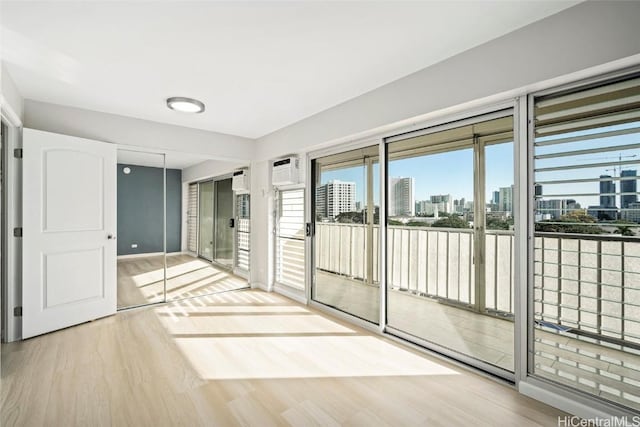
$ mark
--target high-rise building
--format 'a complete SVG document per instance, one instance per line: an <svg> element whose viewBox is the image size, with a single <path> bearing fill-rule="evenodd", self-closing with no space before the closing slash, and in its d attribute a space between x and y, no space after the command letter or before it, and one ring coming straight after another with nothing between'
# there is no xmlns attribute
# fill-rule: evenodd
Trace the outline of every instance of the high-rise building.
<svg viewBox="0 0 640 427"><path fill-rule="evenodd" d="M493 191L492 195L493 194L491 202L492 204L496 205L500 204L499 203L500 198L499 193L500 195L499 191Z"/></svg>
<svg viewBox="0 0 640 427"><path fill-rule="evenodd" d="M454 209L453 200L450 194L442 194L440 195L431 195L430 198L431 203L438 204L442 207L438 211L449 213L453 213Z"/></svg>
<svg viewBox="0 0 640 427"><path fill-rule="evenodd" d="M620 192L623 193L620 198L621 198L621 208L629 208L631 203L635 203L638 202L636 193L637 191L637 170L623 170L620 174L621 179L620 184ZM623 194L625 193L635 193L633 194Z"/></svg>
<svg viewBox="0 0 640 427"><path fill-rule="evenodd" d="M609 175L600 175L601 180L600 183L600 206L604 208L612 208L616 206L615 199L615 184L612 179L606 179L612 177Z"/></svg>
<svg viewBox="0 0 640 427"><path fill-rule="evenodd" d="M356 184L353 182L345 182L337 180L333 180L316 188L316 214L321 219L333 219L341 213L346 212L352 212L356 210L355 202L356 194Z"/></svg>
<svg viewBox="0 0 640 427"><path fill-rule="evenodd" d="M415 204L415 214L417 215L421 215L430 216L434 214L437 207L432 203L428 200L420 200L422 201L417 201Z"/></svg>
<svg viewBox="0 0 640 427"><path fill-rule="evenodd" d="M632 202L627 205L626 210L621 212L621 218L624 220L633 222L640 223L640 202Z"/></svg>
<svg viewBox="0 0 640 427"><path fill-rule="evenodd" d="M464 213L465 209L465 200L466 199L463 198L459 199L455 199L453 202L453 212L456 213L460 214Z"/></svg>
<svg viewBox="0 0 640 427"><path fill-rule="evenodd" d="M552 199L548 200L536 200L536 212L541 218L554 219L558 219L562 216L581 208L580 204L573 199Z"/></svg>
<svg viewBox="0 0 640 427"><path fill-rule="evenodd" d="M505 212L513 212L513 185L509 187L500 187L499 189L498 210Z"/></svg>
<svg viewBox="0 0 640 427"><path fill-rule="evenodd" d="M388 198L389 204L388 208L389 216L415 216L414 178L410 177L389 177L389 193Z"/></svg>
<svg viewBox="0 0 640 427"><path fill-rule="evenodd" d="M615 185L610 175L600 175L601 180L599 184L600 194L599 198L600 204L596 206L589 206L588 210L588 214L600 220L614 220L618 218L618 214L616 204L616 196L615 194L616 190Z"/></svg>

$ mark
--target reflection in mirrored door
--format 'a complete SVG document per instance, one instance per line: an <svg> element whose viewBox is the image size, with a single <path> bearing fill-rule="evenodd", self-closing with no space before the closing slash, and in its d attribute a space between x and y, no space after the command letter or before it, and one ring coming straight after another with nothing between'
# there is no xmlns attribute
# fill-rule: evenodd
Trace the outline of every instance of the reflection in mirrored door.
<svg viewBox="0 0 640 427"><path fill-rule="evenodd" d="M210 261L213 260L213 247L214 243L213 239L214 221L213 205L214 191L213 193L214 187L213 180L199 183L199 206L198 233L199 237L198 254L201 257Z"/></svg>
<svg viewBox="0 0 640 427"><path fill-rule="evenodd" d="M460 357L465 361L508 377L514 368L513 286L514 192L513 145L513 117L509 115L500 118L444 127L390 139L387 145L388 178L387 199L388 212L387 245L387 323L390 331ZM415 212L406 210L415 206Z"/></svg>
<svg viewBox="0 0 640 427"><path fill-rule="evenodd" d="M225 178L215 179L189 184L188 245L190 250L196 249L197 258L188 255L172 256L168 258L167 300L176 300L247 288L247 280L233 275L234 247L236 243L234 209L235 202L231 179ZM241 224L242 230L242 263L237 266L240 273L247 275L249 266L248 251L249 244L248 211L248 193L246 195ZM197 240L197 249L193 246Z"/></svg>
<svg viewBox="0 0 640 427"><path fill-rule="evenodd" d="M215 181L215 194L214 199L215 223L214 255L213 260L220 265L230 268L233 266L234 228L235 226L234 211L234 203L232 187L232 179L223 179Z"/></svg>
<svg viewBox="0 0 640 427"><path fill-rule="evenodd" d="M163 154L149 153L118 149L117 180L117 309L127 308L165 301L166 283L166 250L165 231L166 179L165 158Z"/></svg>
<svg viewBox="0 0 640 427"><path fill-rule="evenodd" d="M312 162L314 181L312 185L314 194L312 199L315 230L313 241L314 264L312 290L312 299L316 301L374 323L379 323L380 298L378 268L379 205L377 196L379 192L379 170L378 145L316 159Z"/></svg>

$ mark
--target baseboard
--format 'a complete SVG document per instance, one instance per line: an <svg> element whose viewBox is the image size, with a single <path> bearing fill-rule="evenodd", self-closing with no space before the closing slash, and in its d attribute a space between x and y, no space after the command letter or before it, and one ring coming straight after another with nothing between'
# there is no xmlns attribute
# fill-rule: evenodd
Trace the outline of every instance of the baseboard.
<svg viewBox="0 0 640 427"><path fill-rule="evenodd" d="M284 285L274 284L273 291L295 301L305 305L307 304L306 296L304 290L300 290L288 287Z"/></svg>
<svg viewBox="0 0 640 427"><path fill-rule="evenodd" d="M248 282L249 280L249 272L240 269L234 268L232 271L234 275L246 279Z"/></svg>
<svg viewBox="0 0 640 427"><path fill-rule="evenodd" d="M264 283L260 282L254 282L256 281L252 282L251 281L250 285L252 289L258 289L262 290L266 292L270 292L270 291L266 285Z"/></svg>
<svg viewBox="0 0 640 427"><path fill-rule="evenodd" d="M147 257L160 256L164 255L164 252L154 252L152 253L141 253L135 254L119 255L118 254L117 259L127 259ZM188 255L194 256L190 253L188 252L184 252L180 251L182 252L174 252L166 253L167 256Z"/></svg>
<svg viewBox="0 0 640 427"><path fill-rule="evenodd" d="M630 415L622 413L616 414L606 408L598 402L582 401L577 396L571 397L560 394L534 384L530 381L520 381L518 385L518 391L524 395L566 412L570 414L569 419L573 415L582 419L592 421L594 425L601 425L604 420L618 420L626 418L629 419ZM564 425L578 425L570 423L574 420L568 422L564 422ZM608 425L628 425L625 423L621 424L605 424Z"/></svg>

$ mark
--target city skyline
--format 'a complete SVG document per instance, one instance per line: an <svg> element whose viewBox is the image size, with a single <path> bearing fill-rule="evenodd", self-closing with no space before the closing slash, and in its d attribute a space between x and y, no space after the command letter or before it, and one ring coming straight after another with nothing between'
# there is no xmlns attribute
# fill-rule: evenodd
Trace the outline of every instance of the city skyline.
<svg viewBox="0 0 640 427"><path fill-rule="evenodd" d="M473 154L471 148L426 156L421 156L389 161L389 178L414 178L414 197L416 201L429 199L431 195L444 194L451 194L454 199L459 199L463 198L468 201L473 201ZM485 203L489 203L492 198L492 191L513 185L514 180L513 171L513 143L487 146L485 187L486 187ZM356 183L356 201L365 202L364 192L366 179L366 169L364 165L321 172L320 186L332 180L338 180ZM380 174L379 163L373 165L374 187L374 204L379 205L379 190ZM455 165L456 175L451 177L451 164ZM449 179L443 182L442 176L448 176L455 179ZM467 167L460 167L466 163Z"/></svg>
<svg viewBox="0 0 640 427"><path fill-rule="evenodd" d="M626 134L622 133L598 138L577 139L573 142L564 143L560 146L553 144L535 146L535 169L546 168L550 171L535 171L534 182L544 182L541 200L550 201L550 206L563 200L564 205L584 209L600 205L600 185L597 181L600 176L611 176L613 187L617 193L635 193L637 188L636 180L620 180L621 177L632 177L640 167L640 149L625 149L625 145L633 145L637 140L637 133ZM389 177L414 178L414 197L416 202L427 200L433 195L450 194L453 199L473 201L473 152L471 148L389 161ZM500 188L510 187L514 182L513 143L485 146L485 203L491 203ZM366 167L362 166L333 170L322 173L321 182L325 183L331 179L356 182L356 201L365 204L364 189ZM634 122L566 134L566 138L584 136L595 133L625 130L634 127ZM609 199L619 209L638 208L637 196L616 194ZM379 205L380 165L374 164L374 204ZM559 150L569 152L573 151L586 153L572 156L552 156ZM607 146L621 146L620 152L610 152ZM536 142L542 142L555 137L537 137ZM597 166L576 168L572 167L583 164L593 164ZM602 153L589 151L603 149Z"/></svg>

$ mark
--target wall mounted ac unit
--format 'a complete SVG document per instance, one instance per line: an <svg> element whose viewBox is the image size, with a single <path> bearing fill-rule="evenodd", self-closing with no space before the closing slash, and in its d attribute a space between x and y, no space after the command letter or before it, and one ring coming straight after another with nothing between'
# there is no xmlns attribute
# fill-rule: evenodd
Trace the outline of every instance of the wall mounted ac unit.
<svg viewBox="0 0 640 427"><path fill-rule="evenodd" d="M233 172L232 183L232 190L237 193L245 193L249 192L249 173L248 169L241 169Z"/></svg>
<svg viewBox="0 0 640 427"><path fill-rule="evenodd" d="M279 186L295 184L299 184L299 159L294 156L275 161L272 170L272 186Z"/></svg>

